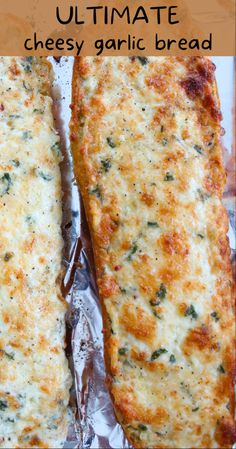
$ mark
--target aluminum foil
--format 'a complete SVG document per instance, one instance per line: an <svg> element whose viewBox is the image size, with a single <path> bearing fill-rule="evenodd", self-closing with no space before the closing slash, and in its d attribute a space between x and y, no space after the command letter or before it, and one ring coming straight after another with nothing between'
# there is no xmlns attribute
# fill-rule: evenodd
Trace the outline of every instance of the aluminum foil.
<svg viewBox="0 0 236 449"><path fill-rule="evenodd" d="M74 380L71 396L71 405L74 417L70 426L64 448L94 449L123 448L131 448L125 437L121 427L117 422L105 383L105 374L103 352L102 318L100 305L96 287L93 257L88 228L83 207L74 176L70 149L69 130L73 57L51 58L49 59L53 66L55 79L53 87L54 109L56 120L56 126L60 134L64 159L61 165L63 196L63 231L65 243L64 261L65 273L62 289L69 306L67 318L67 353ZM223 139L225 164L228 174L228 180L224 197L224 202L229 214L230 223L229 234L233 267L236 265L235 218L235 176L236 170L235 166L234 127L234 57L216 57L212 59L217 68L216 74L221 105L224 118L222 125L226 131Z"/></svg>

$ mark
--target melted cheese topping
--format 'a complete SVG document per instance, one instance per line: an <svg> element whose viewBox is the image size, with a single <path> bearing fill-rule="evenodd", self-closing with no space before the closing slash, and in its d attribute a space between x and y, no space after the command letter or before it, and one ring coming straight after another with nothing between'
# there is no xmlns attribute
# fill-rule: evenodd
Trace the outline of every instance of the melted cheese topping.
<svg viewBox="0 0 236 449"><path fill-rule="evenodd" d="M71 130L76 174L84 201L92 235L99 290L104 312L105 355L108 372L108 382L117 415L131 443L138 448L206 448L231 447L234 436L233 419L233 383L232 379L234 323L232 308L232 278L227 237L228 219L221 202L225 179L220 143L220 114L214 79L214 66L208 58L192 57L183 58L157 57L142 58L115 57L93 58L78 58L75 64L73 88L73 116Z"/></svg>
<svg viewBox="0 0 236 449"><path fill-rule="evenodd" d="M0 447L6 448L53 447L61 447L66 437L68 422L68 399L70 383L70 376L64 350L65 325L64 320L66 306L61 297L58 277L61 272L62 237L60 228L61 222L61 183L59 166L60 158L59 139L53 127L52 100L49 95L50 81L50 67L44 59L1 57L0 64L0 259Z"/></svg>

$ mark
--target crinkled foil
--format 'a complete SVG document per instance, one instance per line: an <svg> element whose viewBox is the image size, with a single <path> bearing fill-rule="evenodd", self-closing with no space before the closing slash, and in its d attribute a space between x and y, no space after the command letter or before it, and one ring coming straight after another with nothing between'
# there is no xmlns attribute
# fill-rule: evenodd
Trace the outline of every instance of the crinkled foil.
<svg viewBox="0 0 236 449"><path fill-rule="evenodd" d="M61 165L63 196L63 232L65 241L64 264L66 269L62 289L69 306L67 318L67 353L74 380L71 396L71 406L74 413L74 419L70 426L64 448L94 449L123 448L131 448L124 435L121 426L117 423L110 398L105 383L105 375L103 351L102 316L96 286L92 251L86 219L73 172L70 149L69 130L73 57L62 57L59 61L51 57L49 59L53 66L55 79L53 88L54 106L56 125L61 137L64 160ZM233 126L235 114L234 107L234 57L216 57L212 59L217 68L216 73L221 106L224 118L222 125L225 130L223 138L225 164L228 175L228 179L223 201L229 213L230 224L229 233L233 268L236 264L235 225L235 175L236 171L235 164L234 130Z"/></svg>

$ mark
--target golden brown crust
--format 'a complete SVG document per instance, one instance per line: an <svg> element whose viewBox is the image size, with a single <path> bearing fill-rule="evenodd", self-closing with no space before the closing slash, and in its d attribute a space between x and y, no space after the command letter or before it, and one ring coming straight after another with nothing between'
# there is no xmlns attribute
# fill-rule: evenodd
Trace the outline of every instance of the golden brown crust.
<svg viewBox="0 0 236 449"><path fill-rule="evenodd" d="M229 257L229 245L227 237L228 223L227 215L221 203L225 180L220 139L221 132L219 102L214 75L214 66L208 58L196 57L178 58L149 58L144 67L137 58L87 58L76 58L74 66L71 135L75 172L85 206L92 239L98 284L104 319L105 356L108 376L108 383L117 415L131 443L136 447L168 448L173 447L231 447L233 440L233 409L234 323L232 293L232 275Z"/></svg>

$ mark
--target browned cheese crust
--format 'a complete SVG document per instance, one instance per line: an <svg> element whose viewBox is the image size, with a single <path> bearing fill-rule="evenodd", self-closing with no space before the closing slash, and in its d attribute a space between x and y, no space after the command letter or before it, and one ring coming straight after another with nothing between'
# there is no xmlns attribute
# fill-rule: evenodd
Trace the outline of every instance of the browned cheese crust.
<svg viewBox="0 0 236 449"><path fill-rule="evenodd" d="M76 59L74 67L71 136L75 173L84 202L93 245L98 287L103 309L107 380L117 417L131 443L137 448L230 448L235 438L233 415L234 401L233 387L234 341L233 285L228 237L228 218L221 202L225 181L220 140L221 130L221 116L214 74L215 65L206 57L83 57Z"/></svg>

